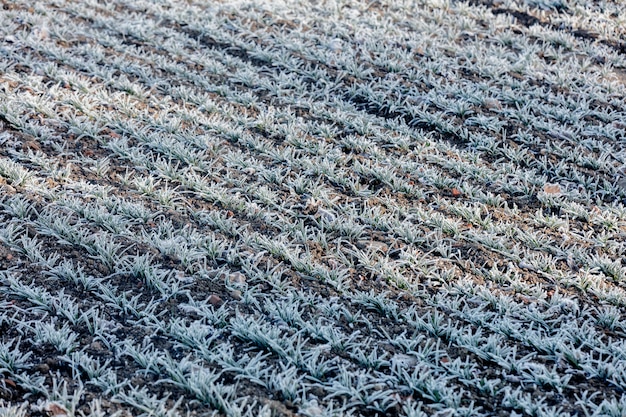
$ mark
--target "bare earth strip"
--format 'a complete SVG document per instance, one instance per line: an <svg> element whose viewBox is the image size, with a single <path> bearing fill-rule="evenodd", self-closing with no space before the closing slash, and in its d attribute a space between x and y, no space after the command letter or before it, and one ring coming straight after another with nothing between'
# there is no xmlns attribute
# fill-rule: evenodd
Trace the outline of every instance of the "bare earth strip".
<svg viewBox="0 0 626 417"><path fill-rule="evenodd" d="M626 416L626 119L626 13L619 1L548 0L285 1L15 1L0 2L0 417L58 416L617 416Z"/></svg>

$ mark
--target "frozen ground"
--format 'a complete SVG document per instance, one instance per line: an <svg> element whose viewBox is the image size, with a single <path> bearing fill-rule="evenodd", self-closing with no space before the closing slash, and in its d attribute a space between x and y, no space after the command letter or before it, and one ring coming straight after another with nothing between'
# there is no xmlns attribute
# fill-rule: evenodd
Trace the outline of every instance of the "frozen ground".
<svg viewBox="0 0 626 417"><path fill-rule="evenodd" d="M3 1L0 12L0 416L295 416L624 416L626 412L626 171L626 13L619 1L546 0L454 1L135 1Z"/></svg>

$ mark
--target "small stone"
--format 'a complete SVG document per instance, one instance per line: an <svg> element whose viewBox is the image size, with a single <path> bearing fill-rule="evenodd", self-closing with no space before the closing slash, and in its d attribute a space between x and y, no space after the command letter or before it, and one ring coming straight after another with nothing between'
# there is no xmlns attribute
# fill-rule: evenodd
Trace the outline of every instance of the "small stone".
<svg viewBox="0 0 626 417"><path fill-rule="evenodd" d="M50 368L50 366L49 365L45 363L40 363L42 364L37 365L36 370L43 374L47 374L49 372Z"/></svg>
<svg viewBox="0 0 626 417"><path fill-rule="evenodd" d="M537 269L537 268L531 264L524 261L520 261L518 265L519 268L534 271L538 270Z"/></svg>
<svg viewBox="0 0 626 417"><path fill-rule="evenodd" d="M388 251L388 247L385 243L376 241L373 241L369 243L369 246L372 250L377 251L384 253L385 253Z"/></svg>
<svg viewBox="0 0 626 417"><path fill-rule="evenodd" d="M501 110L502 108L502 106L499 100L495 99L488 99L484 101L484 105L489 109L494 109Z"/></svg>
<svg viewBox="0 0 626 417"><path fill-rule="evenodd" d="M96 351L100 351L104 350L103 346L102 346L101 342L97 341L95 341L90 344L90 348Z"/></svg>
<svg viewBox="0 0 626 417"><path fill-rule="evenodd" d="M208 302L212 305L217 307L223 303L223 301L220 297L215 294L213 294L208 297Z"/></svg>
<svg viewBox="0 0 626 417"><path fill-rule="evenodd" d="M54 417L59 417L66 416L70 413L69 412L65 407L58 403L54 402L49 402L44 406L44 410L49 416Z"/></svg>
<svg viewBox="0 0 626 417"><path fill-rule="evenodd" d="M239 301L242 299L242 295L241 291L237 290L231 290L230 293L231 297L237 301Z"/></svg>
<svg viewBox="0 0 626 417"><path fill-rule="evenodd" d="M219 269L214 269L216 270L210 270L205 272L205 273L208 278L214 278L218 277L223 274L222 273ZM226 256L223 252L220 256L220 258L224 259Z"/></svg>
<svg viewBox="0 0 626 417"><path fill-rule="evenodd" d="M136 386L140 386L145 384L146 382L147 381L143 378L136 376L135 376L130 381L132 385Z"/></svg>
<svg viewBox="0 0 626 417"><path fill-rule="evenodd" d="M613 123L612 121L612 126L618 129L626 129L626 123L618 121L614 121Z"/></svg>
<svg viewBox="0 0 626 417"><path fill-rule="evenodd" d="M235 284L242 284L246 283L246 277L243 273L239 272L235 272L231 274L230 274L228 278L230 283Z"/></svg>
<svg viewBox="0 0 626 417"><path fill-rule="evenodd" d="M396 364L401 367L404 368L411 368L416 366L418 362L417 358L416 357L404 354L395 354L391 359L392 364Z"/></svg>
<svg viewBox="0 0 626 417"><path fill-rule="evenodd" d="M336 216L331 212L327 210L319 208L317 211L317 213L321 219L327 222L332 222L336 220Z"/></svg>
<svg viewBox="0 0 626 417"><path fill-rule="evenodd" d="M35 151L40 150L40 145L35 141L33 140L25 142L22 146L23 150L31 150Z"/></svg>
<svg viewBox="0 0 626 417"><path fill-rule="evenodd" d="M546 183L543 188L544 193L551 195L560 195L561 193L561 189L559 185L558 184L554 184Z"/></svg>
<svg viewBox="0 0 626 417"><path fill-rule="evenodd" d="M193 283L194 281L193 277L186 276L184 272L182 271L176 271L175 275L177 280L180 282L185 283Z"/></svg>

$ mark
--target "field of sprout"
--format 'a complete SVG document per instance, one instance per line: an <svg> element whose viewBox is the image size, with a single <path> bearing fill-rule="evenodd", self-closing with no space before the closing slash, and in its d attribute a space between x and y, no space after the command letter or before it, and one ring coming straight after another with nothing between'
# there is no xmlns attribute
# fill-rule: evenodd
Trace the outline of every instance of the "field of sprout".
<svg viewBox="0 0 626 417"><path fill-rule="evenodd" d="M0 0L0 417L401 416L551 416L622 417L626 414L626 12L622 0L380 0L185 1L164 0Z"/></svg>

